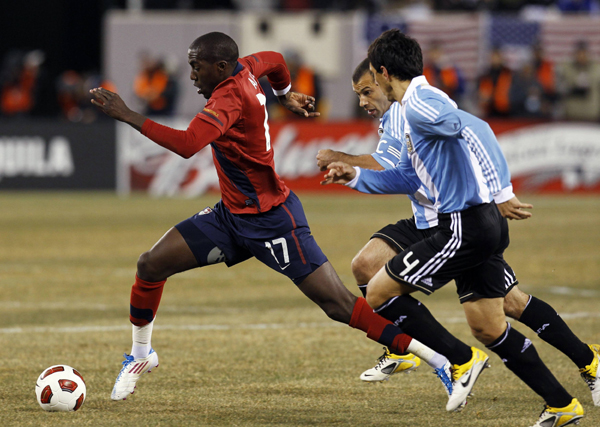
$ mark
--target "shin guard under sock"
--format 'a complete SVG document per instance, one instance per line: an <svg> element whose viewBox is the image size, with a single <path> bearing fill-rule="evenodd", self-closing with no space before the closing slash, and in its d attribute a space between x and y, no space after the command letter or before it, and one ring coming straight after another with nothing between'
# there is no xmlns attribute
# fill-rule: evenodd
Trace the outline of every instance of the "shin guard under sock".
<svg viewBox="0 0 600 427"><path fill-rule="evenodd" d="M502 360L505 364L505 366L524 382L535 392L542 397L548 406L559 408L565 407L571 403L572 397L562 386L542 361L539 356L531 341L514 329L508 322L506 331L495 341L490 345L486 347L495 352Z"/></svg>
<svg viewBox="0 0 600 427"><path fill-rule="evenodd" d="M419 301L409 295L402 295L389 300L376 310L378 314L396 324L400 325L403 331L422 343L449 359L451 363L461 365L470 361L472 354L471 348L448 332L432 315L428 309Z"/></svg>
<svg viewBox="0 0 600 427"><path fill-rule="evenodd" d="M135 283L132 287L130 299L130 319L131 323L137 326L144 326L151 322L155 317L160 301L166 280L158 282L148 282L141 279L136 275Z"/></svg>
<svg viewBox="0 0 600 427"><path fill-rule="evenodd" d="M388 347L390 351L396 354L400 354L404 353L412 340L412 338L404 333L401 329L395 326L389 321L380 316L375 314L364 298L358 298L354 306L349 326L353 327L367 333L367 337L375 341Z"/></svg>
<svg viewBox="0 0 600 427"><path fill-rule="evenodd" d="M536 332L540 338L547 342L569 357L579 368L583 368L588 365L593 359L594 355L590 348L575 335L561 317L550 305L543 301L531 296L529 301L525 309L518 320Z"/></svg>

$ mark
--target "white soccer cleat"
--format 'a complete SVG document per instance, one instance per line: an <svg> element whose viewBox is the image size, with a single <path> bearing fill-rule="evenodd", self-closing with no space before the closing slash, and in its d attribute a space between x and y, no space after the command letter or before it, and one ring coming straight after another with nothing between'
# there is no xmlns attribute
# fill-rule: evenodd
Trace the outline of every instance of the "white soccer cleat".
<svg viewBox="0 0 600 427"><path fill-rule="evenodd" d="M594 357L591 363L585 367L580 370L580 374L583 379L587 384L590 389L592 396L593 402L595 406L600 406L600 344L589 345L589 346L593 353Z"/></svg>
<svg viewBox="0 0 600 427"><path fill-rule="evenodd" d="M389 379L391 375L402 372L405 373L409 373L417 369L421 362L419 358L413 354L399 355L390 353L388 349L384 347L385 353L378 359L379 363L374 367L362 373L360 379L367 382L381 382Z"/></svg>
<svg viewBox="0 0 600 427"><path fill-rule="evenodd" d="M545 406L537 422L531 427L561 427L573 424L578 424L584 415L584 410L578 400L574 398L569 405L563 408L556 408Z"/></svg>
<svg viewBox="0 0 600 427"><path fill-rule="evenodd" d="M474 347L471 347L472 353L472 357L470 361L462 365L453 365L452 370L452 391L445 409L448 411L458 411L462 409L466 403L467 398L470 394L473 387L478 377L485 368L489 367L488 361L490 357L484 352Z"/></svg>
<svg viewBox="0 0 600 427"><path fill-rule="evenodd" d="M111 395L111 400L125 400L129 395L133 393L136 387L136 384L142 374L149 372L154 368L159 366L158 354L151 348L149 355L144 358L135 359L130 355L124 354L125 359L122 363L123 366L115 382Z"/></svg>

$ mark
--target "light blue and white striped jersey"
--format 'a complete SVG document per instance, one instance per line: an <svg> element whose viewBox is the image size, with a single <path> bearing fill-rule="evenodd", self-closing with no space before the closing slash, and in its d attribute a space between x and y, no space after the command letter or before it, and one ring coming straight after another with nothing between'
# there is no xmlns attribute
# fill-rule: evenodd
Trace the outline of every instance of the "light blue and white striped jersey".
<svg viewBox="0 0 600 427"><path fill-rule="evenodd" d="M490 203L493 197L499 204L513 197L508 166L493 132L487 123L460 109L445 93L429 85L423 75L412 80L400 104L394 103L390 109L391 135L406 145L407 157L402 156L397 168L384 171L361 170L350 186L360 191L372 193L414 193L420 186L406 177L411 167L434 198L438 213L447 213L459 211L484 203Z"/></svg>
<svg viewBox="0 0 600 427"><path fill-rule="evenodd" d="M396 167L403 156L406 156L406 146L398 139L392 136L392 132L397 133L391 129L392 123L390 119L390 110L388 109L383 115L380 121L379 129L380 139L376 151L371 155L384 169L392 169ZM437 216L437 211L434 205L434 199L420 182L414 170L412 168L408 173L410 174L409 178L413 180L420 186L417 191L412 194L407 193L408 198L410 199L416 225L418 229L425 229L437 226L438 221ZM397 102L393 104L400 106Z"/></svg>

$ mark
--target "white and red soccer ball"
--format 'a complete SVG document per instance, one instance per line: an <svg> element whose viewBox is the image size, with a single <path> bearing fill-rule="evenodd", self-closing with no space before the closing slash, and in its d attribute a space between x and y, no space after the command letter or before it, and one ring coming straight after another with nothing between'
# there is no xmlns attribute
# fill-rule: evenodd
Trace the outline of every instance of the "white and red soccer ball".
<svg viewBox="0 0 600 427"><path fill-rule="evenodd" d="M75 369L67 365L55 365L44 370L37 380L36 385L36 391L37 401L44 410L49 411L76 411L82 407L86 397L86 385L84 380L80 373Z"/></svg>

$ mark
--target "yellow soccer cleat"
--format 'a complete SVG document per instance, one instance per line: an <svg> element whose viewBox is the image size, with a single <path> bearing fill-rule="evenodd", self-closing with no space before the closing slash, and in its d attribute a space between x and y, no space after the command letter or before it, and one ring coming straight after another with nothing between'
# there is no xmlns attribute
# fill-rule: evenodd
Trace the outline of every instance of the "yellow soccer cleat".
<svg viewBox="0 0 600 427"><path fill-rule="evenodd" d="M579 424L580 419L584 417L584 412L583 408L577 399L574 398L569 405L563 408L554 408L546 405L537 422L531 427L560 427L573 424Z"/></svg>
<svg viewBox="0 0 600 427"><path fill-rule="evenodd" d="M474 347L471 347L472 357L470 361L462 365L453 365L452 370L452 391L445 409L448 411L454 411L461 410L464 406L469 395L477 379L483 370L489 366L488 362L489 356L484 352Z"/></svg>
<svg viewBox="0 0 600 427"><path fill-rule="evenodd" d="M596 344L588 345L594 354L594 357L591 363L584 368L580 369L581 376L591 390L593 402L595 406L600 406L600 371L599 367L600 363L600 345Z"/></svg>
<svg viewBox="0 0 600 427"><path fill-rule="evenodd" d="M384 347L385 353L378 359L379 363L374 367L362 373L360 379L367 382L381 382L389 379L391 375L398 373L409 373L417 369L421 362L419 358L413 354L397 355L389 352L388 348Z"/></svg>

